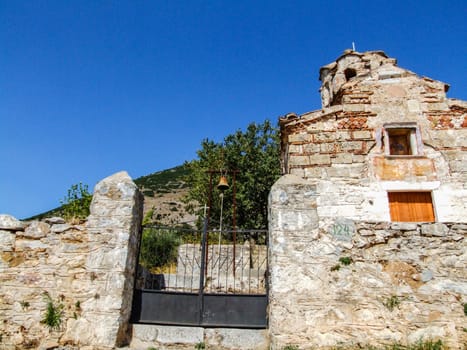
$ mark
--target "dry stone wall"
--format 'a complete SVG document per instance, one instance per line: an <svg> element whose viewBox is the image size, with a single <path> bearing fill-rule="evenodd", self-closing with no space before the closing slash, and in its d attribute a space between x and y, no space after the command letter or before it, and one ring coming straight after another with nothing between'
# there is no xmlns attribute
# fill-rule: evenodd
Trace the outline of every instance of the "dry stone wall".
<svg viewBox="0 0 467 350"><path fill-rule="evenodd" d="M270 295L269 331L273 349L281 349L287 345L298 345L300 349L371 344L414 343L422 339L441 339L453 349L463 349L467 344L467 335L465 328L467 317L464 313L464 305L467 301L467 225L456 223L414 223L364 222L337 216L320 226L318 209L319 187L302 178L288 175L280 179L273 187L270 198Z"/></svg>
<svg viewBox="0 0 467 350"><path fill-rule="evenodd" d="M62 218L53 218L43 221L21 222L8 215L0 216L0 349L51 348L60 344L66 344L95 349L106 349L130 342L129 321L142 209L142 198L136 186L125 171L106 178L96 185L91 206L91 213L86 223L75 225L67 223ZM51 330L41 321L45 318L48 296L56 308L63 306L60 326Z"/></svg>

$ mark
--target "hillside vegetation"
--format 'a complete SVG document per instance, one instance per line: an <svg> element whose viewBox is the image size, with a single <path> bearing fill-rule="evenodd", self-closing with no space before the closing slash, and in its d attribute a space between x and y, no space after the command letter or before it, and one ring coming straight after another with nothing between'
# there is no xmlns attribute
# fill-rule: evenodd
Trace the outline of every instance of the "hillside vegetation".
<svg viewBox="0 0 467 350"><path fill-rule="evenodd" d="M187 214L182 203L182 199L188 192L188 186L184 178L188 176L190 170L183 165L160 171L134 179L135 184L139 187L144 196L144 216L150 211L153 211L154 220L161 224L170 224L181 221L193 221L192 216ZM49 217L58 216L64 216L64 206L62 205L51 210L25 219L23 220L38 220Z"/></svg>

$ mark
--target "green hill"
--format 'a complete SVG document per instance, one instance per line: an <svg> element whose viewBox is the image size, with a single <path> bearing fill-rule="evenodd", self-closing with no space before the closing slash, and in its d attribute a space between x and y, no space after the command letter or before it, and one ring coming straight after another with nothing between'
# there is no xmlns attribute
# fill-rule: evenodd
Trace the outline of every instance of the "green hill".
<svg viewBox="0 0 467 350"><path fill-rule="evenodd" d="M144 214L151 210L156 213L157 218L167 224L184 220L186 215L181 200L188 190L188 186L184 180L185 176L190 172L185 166L181 165L176 167L160 171L134 179L135 184L139 187L145 198L144 203ZM46 212L24 219L25 220L40 220L49 217L58 216L62 216L62 206L59 206Z"/></svg>
<svg viewBox="0 0 467 350"><path fill-rule="evenodd" d="M149 197L153 197L157 194L166 193L170 193L176 190L187 188L187 184L183 179L188 175L189 171L184 165L153 173L149 175L143 176L133 180L143 193L144 195Z"/></svg>

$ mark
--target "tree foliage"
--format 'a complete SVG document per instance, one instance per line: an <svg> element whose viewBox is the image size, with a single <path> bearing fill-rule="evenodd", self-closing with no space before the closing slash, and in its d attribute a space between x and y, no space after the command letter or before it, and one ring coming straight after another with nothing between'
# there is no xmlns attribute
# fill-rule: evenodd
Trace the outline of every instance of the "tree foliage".
<svg viewBox="0 0 467 350"><path fill-rule="evenodd" d="M278 129L267 120L261 124L251 123L245 131L239 130L224 138L223 142L217 143L208 139L202 140L201 149L197 151L198 159L185 164L191 171L187 179L190 190L185 200L189 212L201 214L202 206L209 203L210 188L209 184L212 170L212 197L210 215L210 228L216 228L220 220L220 192L217 187L221 173L226 174L230 185L229 189L224 192L223 217L223 228L231 228L233 224L233 179L235 175L236 209L236 227L242 229L267 228L267 205L270 188L280 175L280 157Z"/></svg>

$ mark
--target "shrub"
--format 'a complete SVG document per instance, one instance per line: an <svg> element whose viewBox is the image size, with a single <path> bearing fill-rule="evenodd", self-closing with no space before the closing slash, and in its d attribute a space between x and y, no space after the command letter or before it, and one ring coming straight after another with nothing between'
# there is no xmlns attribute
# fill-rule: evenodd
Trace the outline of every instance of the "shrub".
<svg viewBox="0 0 467 350"><path fill-rule="evenodd" d="M386 299L382 304L388 308L388 310L392 311L395 309L393 308L399 307L401 301L400 300L398 296L394 295L392 295L392 296Z"/></svg>
<svg viewBox="0 0 467 350"><path fill-rule="evenodd" d="M88 216L90 212L90 206L92 198L92 194L90 194L88 190L88 186L81 183L72 185L68 191L67 196L61 201L62 205L62 216L68 221L80 220L84 220Z"/></svg>
<svg viewBox="0 0 467 350"><path fill-rule="evenodd" d="M157 267L164 267L177 261L178 247L181 243L181 241L176 232L169 230L148 228L143 231L140 252L140 263L147 268L150 269Z"/></svg>
<svg viewBox="0 0 467 350"><path fill-rule="evenodd" d="M52 330L58 330L60 327L62 322L63 312L64 305L60 303L54 303L52 299L48 293L44 291L44 298L47 305L45 314L41 322L47 326Z"/></svg>
<svg viewBox="0 0 467 350"><path fill-rule="evenodd" d="M339 257L339 262L343 265L350 265L353 261L351 257L341 257L340 259Z"/></svg>

